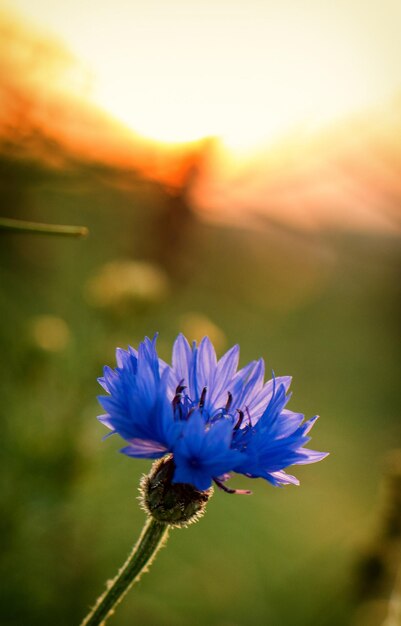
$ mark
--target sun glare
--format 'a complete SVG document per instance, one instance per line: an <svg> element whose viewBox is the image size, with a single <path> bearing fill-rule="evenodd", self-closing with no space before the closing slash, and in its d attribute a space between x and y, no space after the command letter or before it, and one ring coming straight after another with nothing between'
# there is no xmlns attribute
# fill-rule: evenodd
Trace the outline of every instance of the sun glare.
<svg viewBox="0 0 401 626"><path fill-rule="evenodd" d="M35 6L28 0L13 0L13 7L60 36L93 73L91 99L140 134L159 141L172 142L192 141L211 136L220 137L226 145L235 150L250 150L296 129L310 129L370 105L391 95L401 84L401 66L393 61L401 55L401 45L396 25L401 17L401 9L391 0L373 0L368 6L356 0L330 4L315 0L299 3L292 0L273 1L205 0L201 3L194 0L149 0L145 2L121 0L103 0L94 11L92 3L75 0L65 3L37 0Z"/></svg>
<svg viewBox="0 0 401 626"><path fill-rule="evenodd" d="M141 134L160 141L175 142L196 140L209 136L218 136L228 146L237 150L247 150L278 137L296 127L308 128L321 125L372 103L377 97L373 78L365 75L355 76L355 67L348 60L356 57L352 42L346 47L341 39L322 32L317 40L314 28L302 28L302 38L297 30L289 33L288 25L284 23L276 27L274 40L267 46L252 52L230 46L231 55L223 54L223 60L216 46L203 49L201 54L195 54L190 49L161 62L161 66L156 73L149 50L141 60L141 66L133 68L129 59L114 59L119 68L118 74L102 63L98 63L93 96L96 102ZM151 50L161 59L165 53L162 42Z"/></svg>

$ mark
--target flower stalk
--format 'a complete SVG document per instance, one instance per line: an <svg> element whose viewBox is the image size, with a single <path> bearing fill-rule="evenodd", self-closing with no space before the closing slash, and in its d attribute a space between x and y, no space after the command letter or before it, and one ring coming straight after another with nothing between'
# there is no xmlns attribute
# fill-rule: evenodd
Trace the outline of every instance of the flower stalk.
<svg viewBox="0 0 401 626"><path fill-rule="evenodd" d="M141 481L139 500L148 517L147 521L139 538L131 553L115 578L107 586L106 590L99 598L94 607L83 621L81 626L98 626L104 624L130 588L148 568L167 539L170 528L176 528L185 527L201 518L205 511L207 503L213 492L213 488L202 492L191 485L172 482L175 467L172 455L168 455L155 461L148 475L144 475Z"/></svg>
<svg viewBox="0 0 401 626"><path fill-rule="evenodd" d="M84 226L59 225L19 220L8 218L0 218L0 232L3 231L17 233L27 233L62 236L77 237L87 237L89 230Z"/></svg>
<svg viewBox="0 0 401 626"><path fill-rule="evenodd" d="M150 517L147 521L138 540L131 553L113 581L108 583L105 591L99 598L96 604L83 621L81 626L99 626L106 623L106 621L112 614L131 586L140 579L141 575L146 571L167 539L169 530L170 524L158 521Z"/></svg>

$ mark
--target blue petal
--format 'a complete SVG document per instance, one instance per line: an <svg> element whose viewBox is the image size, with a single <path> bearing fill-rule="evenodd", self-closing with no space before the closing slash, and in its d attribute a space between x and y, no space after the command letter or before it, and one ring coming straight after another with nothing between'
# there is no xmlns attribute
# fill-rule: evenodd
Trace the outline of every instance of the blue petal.
<svg viewBox="0 0 401 626"><path fill-rule="evenodd" d="M198 392L200 395L204 387L208 389L210 395L211 385L213 382L217 362L215 350L208 337L204 337L199 346L197 365L197 374Z"/></svg>
<svg viewBox="0 0 401 626"><path fill-rule="evenodd" d="M192 351L186 338L181 333L174 342L172 356L172 370L171 383L172 387L170 390L172 394L172 398L174 396L176 387L184 380L184 385L188 386L189 384L190 372L192 360Z"/></svg>
<svg viewBox="0 0 401 626"><path fill-rule="evenodd" d="M264 375L264 363L263 359L259 359L256 364L253 370L248 379L244 385L240 393L236 399L236 407L243 410L250 402L252 398L252 394L259 392L262 388Z"/></svg>
<svg viewBox="0 0 401 626"><path fill-rule="evenodd" d="M115 431L115 427L114 427L112 419L108 414L104 414L97 417L98 421L105 425L108 428L113 431Z"/></svg>
<svg viewBox="0 0 401 626"><path fill-rule="evenodd" d="M283 376L281 377L277 377L273 380L269 380L262 388L259 392L255 393L254 397L248 402L247 406L252 419L252 423L255 424L259 419L272 398L274 385L277 387L283 385L286 393L291 383L291 377L287 376Z"/></svg>
<svg viewBox="0 0 401 626"><path fill-rule="evenodd" d="M239 356L239 346L237 345L232 348L221 358L217 364L213 380L213 385L208 397L206 405L210 413L210 407L208 403L213 406L218 407L224 404L227 400L228 392L232 393L230 386L232 382L238 366Z"/></svg>
<svg viewBox="0 0 401 626"><path fill-rule="evenodd" d="M209 473L204 473L201 469L193 468L190 466L176 466L175 472L174 474L173 483L184 483L191 484L197 489L201 491L208 489L212 483L212 478Z"/></svg>
<svg viewBox="0 0 401 626"><path fill-rule="evenodd" d="M168 450L163 446L159 443L155 441L143 439L132 439L129 445L121 449L120 452L121 452L128 456L139 458L149 458L154 459L159 458L165 455Z"/></svg>
<svg viewBox="0 0 401 626"><path fill-rule="evenodd" d="M282 486L288 484L293 484L298 486L300 483L296 477L286 473L285 471L277 471L275 472L267 473L263 476L260 476L271 482L275 486Z"/></svg>
<svg viewBox="0 0 401 626"><path fill-rule="evenodd" d="M176 442L173 451L176 470L173 482L184 482L191 483L199 489L204 489L211 484L212 478L231 471L239 461L240 454L230 448L232 433L232 428L230 420L221 420L209 428L205 427L205 423L200 411L196 411L187 422L180 438Z"/></svg>
<svg viewBox="0 0 401 626"><path fill-rule="evenodd" d="M327 457L330 454L326 452L320 452L309 449L302 449L302 457L295 463L298 465L308 464L317 462Z"/></svg>

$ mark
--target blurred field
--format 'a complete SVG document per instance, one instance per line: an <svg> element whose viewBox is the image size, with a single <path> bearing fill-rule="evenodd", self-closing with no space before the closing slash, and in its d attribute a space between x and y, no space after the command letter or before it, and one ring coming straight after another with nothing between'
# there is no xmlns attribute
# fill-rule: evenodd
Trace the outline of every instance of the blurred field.
<svg viewBox="0 0 401 626"><path fill-rule="evenodd" d="M85 224L91 229L88 240L68 240L35 236L1 234L0 300L1 396L1 506L0 623L4 626L56 624L62 626L78 623L109 577L113 576L138 534L144 519L136 500L138 479L150 465L118 455L119 440L102 441L105 430L97 421L97 379L103 364L114 365L114 349L158 332L161 356L168 359L173 339L182 328L193 337L207 331L222 351L237 342L241 345L242 363L262 355L276 374L294 375L292 409L322 416L313 433L313 447L332 452L322 464L297 468L301 488L276 489L256 480L252 498L216 493L203 520L191 529L172 532L167 548L109 623L174 626L193 624L217 626L337 626L351 623L356 603L356 562L377 525L379 487L385 453L400 443L399 328L401 249L396 235L334 231L304 232L278 225L249 230L202 223L188 210L182 197L167 194L160 186L118 179L113 172L89 165L56 171L24 161L1 159L0 180L4 215L51 222ZM110 267L116 278L110 281Z"/></svg>

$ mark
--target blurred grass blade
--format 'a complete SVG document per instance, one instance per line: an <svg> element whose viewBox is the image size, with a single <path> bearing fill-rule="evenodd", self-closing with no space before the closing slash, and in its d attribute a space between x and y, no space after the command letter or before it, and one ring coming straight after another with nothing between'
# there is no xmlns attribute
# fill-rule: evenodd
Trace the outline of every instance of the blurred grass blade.
<svg viewBox="0 0 401 626"><path fill-rule="evenodd" d="M88 228L84 226L57 225L18 220L7 218L0 218L0 232L4 231L22 233L31 233L60 236L81 237L86 237L89 233Z"/></svg>

